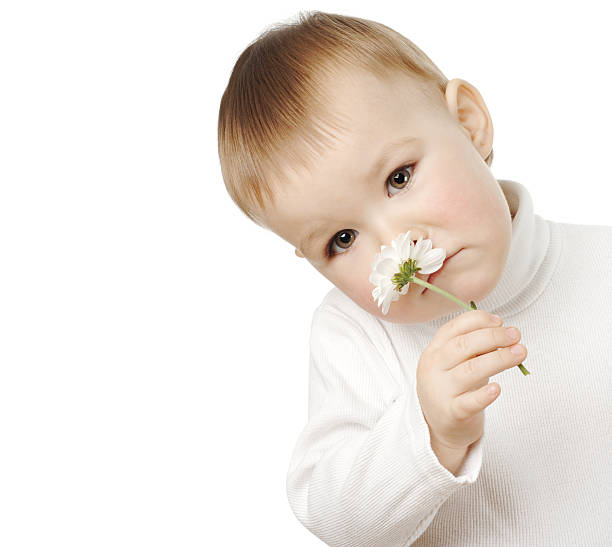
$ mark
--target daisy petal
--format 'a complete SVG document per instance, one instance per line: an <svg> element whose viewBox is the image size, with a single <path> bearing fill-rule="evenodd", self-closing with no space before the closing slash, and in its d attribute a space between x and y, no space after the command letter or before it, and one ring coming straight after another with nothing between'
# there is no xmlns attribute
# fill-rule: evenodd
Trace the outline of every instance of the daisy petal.
<svg viewBox="0 0 612 547"><path fill-rule="evenodd" d="M381 292L381 288L378 286L373 289L372 294L373 299L376 300L379 296Z"/></svg>
<svg viewBox="0 0 612 547"><path fill-rule="evenodd" d="M446 254L444 250L440 248L436 248L428 252L418 263L421 269L418 273L424 274L428 274L437 271L442 265L446 257Z"/></svg>
<svg viewBox="0 0 612 547"><path fill-rule="evenodd" d="M407 260L411 258L414 252L414 244L409 236L403 242L399 249L398 248L399 257L402 262Z"/></svg>
<svg viewBox="0 0 612 547"><path fill-rule="evenodd" d="M398 261L399 257L398 251L393 247L386 247L381 251L380 255L380 259L381 261L385 259L391 259L397 261Z"/></svg>
<svg viewBox="0 0 612 547"><path fill-rule="evenodd" d="M383 303L382 310L383 315L387 315L391 303L391 299L386 297Z"/></svg>
<svg viewBox="0 0 612 547"><path fill-rule="evenodd" d="M376 271L390 279L394 275L398 272L398 264L394 259L388 258L381 261L377 266Z"/></svg>
<svg viewBox="0 0 612 547"><path fill-rule="evenodd" d="M410 231L407 231L409 232L399 234L399 235L395 237L392 241L392 248L396 249L400 249L404 244L406 240L410 240Z"/></svg>
<svg viewBox="0 0 612 547"><path fill-rule="evenodd" d="M429 239L423 241L419 240L415 246L414 253L413 251L412 258L420 261L429 253L432 247L432 243L430 239Z"/></svg>
<svg viewBox="0 0 612 547"><path fill-rule="evenodd" d="M370 283L371 283L375 285L379 285L388 277L378 271L374 271L370 274L369 279Z"/></svg>

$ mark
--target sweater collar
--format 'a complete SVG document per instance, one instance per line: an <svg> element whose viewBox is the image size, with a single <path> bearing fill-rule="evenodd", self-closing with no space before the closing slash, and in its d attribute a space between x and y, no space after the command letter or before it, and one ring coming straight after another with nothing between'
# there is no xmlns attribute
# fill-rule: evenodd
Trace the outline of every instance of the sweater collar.
<svg viewBox="0 0 612 547"><path fill-rule="evenodd" d="M511 244L505 267L501 278L492 292L476 304L478 308L500 315L505 320L510 316L516 314L528 307L538 298L550 281L561 253L562 243L561 229L558 224L544 219L534 213L532 198L527 188L520 183L508 180L498 180L509 204L511 214L513 212ZM451 319L467 311L463 309L421 324L428 327L438 328Z"/></svg>

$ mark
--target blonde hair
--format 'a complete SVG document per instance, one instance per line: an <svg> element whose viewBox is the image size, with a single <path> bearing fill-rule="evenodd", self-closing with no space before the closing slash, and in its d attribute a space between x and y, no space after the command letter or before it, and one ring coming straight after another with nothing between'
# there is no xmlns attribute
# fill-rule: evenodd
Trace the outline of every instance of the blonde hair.
<svg viewBox="0 0 612 547"><path fill-rule="evenodd" d="M242 52L235 64L220 103L218 126L218 150L223 180L230 196L246 216L264 228L266 203L274 204L274 186L285 179L286 167L295 164L308 168L317 155L334 143L334 131L344 131L342 120L326 108L325 82L341 69L349 67L366 69L383 79L397 69L419 81L434 84L434 88L444 95L448 80L427 55L403 35L380 23L360 18L317 11L299 12L295 21L275 24L265 30ZM492 150L485 161L490 167L493 156Z"/></svg>

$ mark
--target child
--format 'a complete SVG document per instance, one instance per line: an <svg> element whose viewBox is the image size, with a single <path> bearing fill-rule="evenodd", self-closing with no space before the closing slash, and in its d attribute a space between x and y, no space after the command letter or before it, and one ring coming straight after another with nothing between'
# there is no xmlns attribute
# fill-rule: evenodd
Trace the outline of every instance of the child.
<svg viewBox="0 0 612 547"><path fill-rule="evenodd" d="M536 215L528 188L517 182L495 179L491 172L493 127L485 102L475 87L462 79L447 80L427 56L406 38L378 22L314 11L293 23L267 30L238 58L220 105L219 148L223 178L233 200L250 219L286 240L334 285L315 310L312 321L308 423L297 441L287 476L287 497L297 518L314 534L331 546L480 545L612 545L612 336L612 292L607 276L612 270L612 227L555 223ZM369 278L376 253L403 232L413 241L428 239L448 257L432 283L466 302L474 299L479 309L467 312L450 299L415 283L384 313L373 297ZM512 337L493 312L518 329ZM488 378L503 371L503 387ZM529 377L516 367L524 362Z"/></svg>

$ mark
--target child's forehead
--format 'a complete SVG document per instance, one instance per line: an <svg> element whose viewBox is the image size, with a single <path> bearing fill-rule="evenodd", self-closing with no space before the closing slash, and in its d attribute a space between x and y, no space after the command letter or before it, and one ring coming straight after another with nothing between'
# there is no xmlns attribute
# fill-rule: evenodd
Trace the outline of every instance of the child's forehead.
<svg viewBox="0 0 612 547"><path fill-rule="evenodd" d="M409 133L411 122L417 118L427 118L437 108L432 108L433 103L441 103L432 99L441 93L432 88L432 82L422 82L413 77L395 70L383 78L360 67L348 67L332 76L323 77L318 93L318 100L306 103L305 117L300 125L293 128L290 134L284 134L278 139L275 172L284 185L287 179L299 179L312 175L321 157L336 151L358 146L367 149L371 138L376 134L381 137L393 131L389 138L397 137L398 132Z"/></svg>
<svg viewBox="0 0 612 547"><path fill-rule="evenodd" d="M439 105L442 95L438 83L432 80L425 80L410 73L391 68L386 73L376 73L362 66L348 66L331 75L321 76L320 87L325 90L323 101L325 105L341 106L346 103L347 96L354 96L354 92L364 92L363 96L367 98L373 95L379 97L385 101L394 98L408 99L422 107L433 102ZM359 114L359 112L352 112L352 114Z"/></svg>

